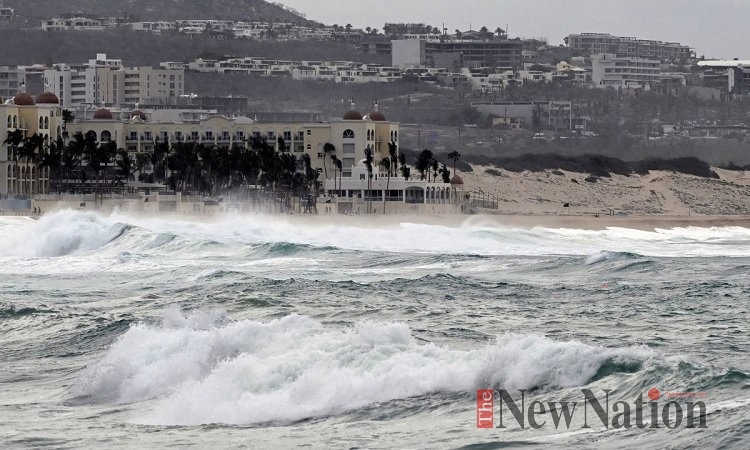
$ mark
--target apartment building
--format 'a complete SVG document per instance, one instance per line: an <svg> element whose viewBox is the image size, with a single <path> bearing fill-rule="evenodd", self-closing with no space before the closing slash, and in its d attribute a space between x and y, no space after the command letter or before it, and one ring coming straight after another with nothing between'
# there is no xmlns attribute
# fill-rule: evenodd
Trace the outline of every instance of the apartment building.
<svg viewBox="0 0 750 450"><path fill-rule="evenodd" d="M399 68L418 67L442 67L456 71L461 68L488 67L502 67L512 69L522 67L523 59L522 53L523 45L521 40L494 39L482 40L449 40L441 41L414 39L392 40L392 65Z"/></svg>
<svg viewBox="0 0 750 450"><path fill-rule="evenodd" d="M600 88L649 88L658 83L661 75L661 66L658 60L633 57L620 57L611 53L596 54L591 58L592 64L592 82L595 87Z"/></svg>
<svg viewBox="0 0 750 450"><path fill-rule="evenodd" d="M25 84L25 72L16 66L0 66L0 98L5 99L11 98L20 92Z"/></svg>
<svg viewBox="0 0 750 450"><path fill-rule="evenodd" d="M56 64L44 72L44 81L47 88L58 96L61 105L65 108L76 108L88 105L106 105L115 106L135 104L160 99L176 98L184 94L184 69L141 67L130 68L124 67L120 59L107 59L106 54L98 54L96 58L83 65Z"/></svg>
<svg viewBox="0 0 750 450"><path fill-rule="evenodd" d="M622 57L642 58L656 60L663 62L688 62L695 57L693 50L688 46L677 43L638 39L634 37L619 37L601 33L583 33L579 34L571 34L564 39L570 49L588 56L603 53L610 53Z"/></svg>

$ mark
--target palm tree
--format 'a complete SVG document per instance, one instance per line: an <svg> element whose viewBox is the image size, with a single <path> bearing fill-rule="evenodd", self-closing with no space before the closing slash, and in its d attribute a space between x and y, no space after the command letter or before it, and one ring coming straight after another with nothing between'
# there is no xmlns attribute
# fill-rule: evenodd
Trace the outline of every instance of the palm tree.
<svg viewBox="0 0 750 450"><path fill-rule="evenodd" d="M436 182L437 176L438 175L439 163L436 159L432 158L430 162L430 167L432 170L433 176L432 180L434 181L432 182Z"/></svg>
<svg viewBox="0 0 750 450"><path fill-rule="evenodd" d="M400 169L405 180L407 182L410 176L410 169L406 164L406 159L405 154L401 153L398 156L398 161L401 165Z"/></svg>
<svg viewBox="0 0 750 450"><path fill-rule="evenodd" d="M496 28L495 32L498 36L499 37L504 37L502 36L506 33L505 32L502 28L498 27L499 28Z"/></svg>
<svg viewBox="0 0 750 450"><path fill-rule="evenodd" d="M326 143L323 147L324 157L324 176L327 180L327 166L326 161L327 163L326 157L328 153L332 153L336 150L334 145L330 143ZM335 175L334 173L334 177L335 179Z"/></svg>
<svg viewBox="0 0 750 450"><path fill-rule="evenodd" d="M398 157L397 146L393 140L388 143L389 155L391 160L390 163L389 168L392 168L394 174L398 172ZM390 170L389 173L390 176Z"/></svg>
<svg viewBox="0 0 750 450"><path fill-rule="evenodd" d="M52 142L49 148L49 151L43 154L39 165L40 169L48 169L50 175L50 179L56 179L55 185L59 194L59 180L60 170L62 167L62 151L63 149L59 142L56 143Z"/></svg>
<svg viewBox="0 0 750 450"><path fill-rule="evenodd" d="M367 169L368 175L368 198L371 198L371 192L373 172L373 155L370 146L366 147L364 152L365 156L365 165ZM371 202L372 201L368 200L368 213L370 213L371 207Z"/></svg>
<svg viewBox="0 0 750 450"><path fill-rule="evenodd" d="M417 159L416 165L416 169L420 172L420 176L423 181L425 178L425 173L427 173L427 179L429 183L429 170L431 165L431 161L434 159L431 151L425 148L419 155Z"/></svg>
<svg viewBox="0 0 750 450"><path fill-rule="evenodd" d="M454 150L454 151L448 154L448 158L453 160L453 173L455 176L456 172L456 166L457 160L462 156L459 152Z"/></svg>
<svg viewBox="0 0 750 450"><path fill-rule="evenodd" d="M12 131L8 131L8 135L4 143L8 145L12 153L8 155L8 160L13 160L17 158L16 152L24 140L24 134L22 130L18 129Z"/></svg>
<svg viewBox="0 0 750 450"><path fill-rule="evenodd" d="M446 183L450 183L450 175L451 173L449 169L447 168L445 163L443 163L441 169L440 167L439 172L442 176L443 182Z"/></svg>
<svg viewBox="0 0 750 450"><path fill-rule="evenodd" d="M391 174L391 161L389 157L386 157L381 160L379 164L387 173L387 178L386 193L383 199L383 212L385 215L386 203L387 199L386 198L389 194L389 186Z"/></svg>

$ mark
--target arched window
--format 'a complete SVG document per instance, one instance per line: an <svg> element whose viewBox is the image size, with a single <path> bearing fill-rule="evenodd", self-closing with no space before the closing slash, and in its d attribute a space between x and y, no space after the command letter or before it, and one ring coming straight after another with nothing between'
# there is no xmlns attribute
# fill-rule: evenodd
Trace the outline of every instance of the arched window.
<svg viewBox="0 0 750 450"><path fill-rule="evenodd" d="M343 132L343 138L346 139L354 139L355 137L354 131L350 129L348 129Z"/></svg>
<svg viewBox="0 0 750 450"><path fill-rule="evenodd" d="M398 131L394 131L394 141L398 141Z"/></svg>
<svg viewBox="0 0 750 450"><path fill-rule="evenodd" d="M18 126L18 118L15 114L13 117L13 128L17 128Z"/></svg>
<svg viewBox="0 0 750 450"><path fill-rule="evenodd" d="M10 128L12 127L12 116L10 115L8 115L7 120L7 127Z"/></svg>
<svg viewBox="0 0 750 450"><path fill-rule="evenodd" d="M97 138L97 134L95 131L91 130L90 130L86 133L85 137L89 139L96 140Z"/></svg>
<svg viewBox="0 0 750 450"><path fill-rule="evenodd" d="M49 127L49 119L48 117L44 117L44 129L48 129Z"/></svg>
<svg viewBox="0 0 750 450"><path fill-rule="evenodd" d="M111 141L111 133L107 130L105 130L101 132L100 142L106 143Z"/></svg>
<svg viewBox="0 0 750 450"><path fill-rule="evenodd" d="M43 117L40 117L39 120L39 129L44 129L44 121Z"/></svg>

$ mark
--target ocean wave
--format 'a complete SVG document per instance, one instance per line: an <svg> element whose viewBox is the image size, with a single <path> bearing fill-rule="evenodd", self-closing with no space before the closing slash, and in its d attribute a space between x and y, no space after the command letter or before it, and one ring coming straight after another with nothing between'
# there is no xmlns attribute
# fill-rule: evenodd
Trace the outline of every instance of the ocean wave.
<svg viewBox="0 0 750 450"><path fill-rule="evenodd" d="M332 222L254 215L230 216L204 221L192 221L186 218L132 217L115 214L103 216L88 212L63 211L42 217L39 221L0 219L0 228L8 237L0 246L0 254L25 256L60 256L115 247L120 252L146 251L173 252L196 252L219 246L252 257L281 257L303 252L372 252L384 254L406 254L433 255L441 257L536 256L549 255L586 256L600 254L590 262L617 256L668 257L749 256L750 252L750 229L739 227L722 227L706 228L688 227L647 231L613 227L602 230L540 228L522 229L468 220L460 227L424 223L394 222L379 226L369 226L363 222Z"/></svg>
<svg viewBox="0 0 750 450"><path fill-rule="evenodd" d="M75 397L91 403L130 403L150 401L148 408L132 418L135 423L170 425L221 423L235 424L288 423L309 418L335 415L380 402L442 392L469 392L478 388L501 387L508 389L549 389L584 385L595 378L621 370L628 371L652 357L654 352L644 347L614 349L589 345L575 341L559 342L537 335L504 334L496 342L474 350L460 351L420 342L405 324L360 322L351 327L333 328L307 317L292 315L266 323L247 320L227 322L221 314L197 313L186 317L172 312L161 325L136 324L118 339L101 359L84 370L71 391Z"/></svg>

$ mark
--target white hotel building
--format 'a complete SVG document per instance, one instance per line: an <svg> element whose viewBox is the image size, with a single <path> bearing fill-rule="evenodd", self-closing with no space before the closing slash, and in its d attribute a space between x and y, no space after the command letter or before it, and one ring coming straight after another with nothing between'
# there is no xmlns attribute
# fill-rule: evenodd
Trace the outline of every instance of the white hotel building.
<svg viewBox="0 0 750 450"><path fill-rule="evenodd" d="M592 82L595 87L600 88L641 88L648 89L659 82L661 74L661 67L660 62L656 60L633 57L619 57L614 54L608 53L603 53L592 56Z"/></svg>

